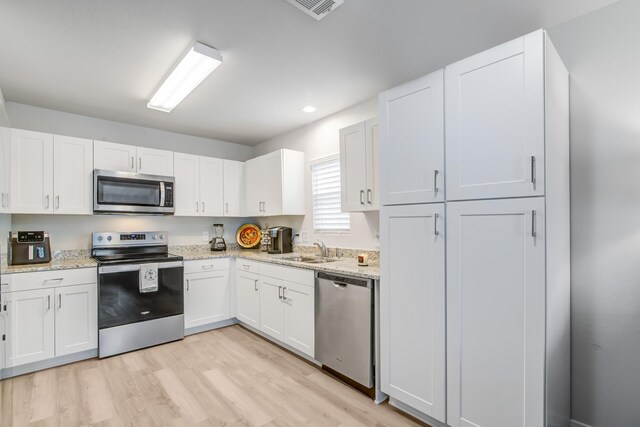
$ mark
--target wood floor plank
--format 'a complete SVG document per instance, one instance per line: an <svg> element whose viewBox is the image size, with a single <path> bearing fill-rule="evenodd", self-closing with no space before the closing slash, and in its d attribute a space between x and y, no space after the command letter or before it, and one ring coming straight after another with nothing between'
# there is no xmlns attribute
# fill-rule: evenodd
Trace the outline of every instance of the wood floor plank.
<svg viewBox="0 0 640 427"><path fill-rule="evenodd" d="M244 427L317 426L321 427L350 426L425 426L386 404L376 405L371 399L331 377L313 365L240 326L234 326L187 337L183 340L104 359L93 359L14 378L0 381L0 423L1 427L34 426L74 427L79 426L140 426L145 427L168 426L221 426Z"/></svg>

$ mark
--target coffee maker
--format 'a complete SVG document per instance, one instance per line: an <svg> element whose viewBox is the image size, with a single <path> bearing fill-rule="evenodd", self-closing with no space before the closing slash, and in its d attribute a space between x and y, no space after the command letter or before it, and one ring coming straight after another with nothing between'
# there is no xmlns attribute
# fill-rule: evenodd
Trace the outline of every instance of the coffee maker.
<svg viewBox="0 0 640 427"><path fill-rule="evenodd" d="M268 232L271 239L269 246L268 253L271 254L281 254L288 253L292 252L292 229L289 227L277 226L279 227L273 227L268 229Z"/></svg>
<svg viewBox="0 0 640 427"><path fill-rule="evenodd" d="M223 224L213 224L213 237L210 242L211 246L211 251L226 251L226 243L224 239L224 228Z"/></svg>

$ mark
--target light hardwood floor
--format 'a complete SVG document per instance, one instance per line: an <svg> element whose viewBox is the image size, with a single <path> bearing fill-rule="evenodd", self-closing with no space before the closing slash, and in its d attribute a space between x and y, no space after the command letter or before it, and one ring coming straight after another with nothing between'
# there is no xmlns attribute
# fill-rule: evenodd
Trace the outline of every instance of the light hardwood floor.
<svg viewBox="0 0 640 427"><path fill-rule="evenodd" d="M315 367L239 326L234 326L188 337L184 340L101 360L93 359L1 381L0 426L122 426L221 426L425 426L399 412L387 404L375 405L372 400L334 379Z"/></svg>

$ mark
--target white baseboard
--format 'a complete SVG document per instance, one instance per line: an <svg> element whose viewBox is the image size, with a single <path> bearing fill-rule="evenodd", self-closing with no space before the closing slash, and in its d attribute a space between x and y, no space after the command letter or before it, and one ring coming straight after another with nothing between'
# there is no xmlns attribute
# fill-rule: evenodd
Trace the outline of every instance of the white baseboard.
<svg viewBox="0 0 640 427"><path fill-rule="evenodd" d="M593 427L589 425L575 420L571 420L570 425L570 427Z"/></svg>

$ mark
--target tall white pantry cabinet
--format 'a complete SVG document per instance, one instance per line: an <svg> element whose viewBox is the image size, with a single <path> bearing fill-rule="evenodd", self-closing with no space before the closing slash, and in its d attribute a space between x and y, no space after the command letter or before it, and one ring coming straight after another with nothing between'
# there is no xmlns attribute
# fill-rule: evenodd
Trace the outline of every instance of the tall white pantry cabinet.
<svg viewBox="0 0 640 427"><path fill-rule="evenodd" d="M442 70L380 94L381 176L381 383L392 404L430 423L455 427L564 427L569 424L570 398L570 340L569 317L570 291L569 81L567 71L545 31L540 30L450 65ZM430 154L428 159L408 153Z"/></svg>

